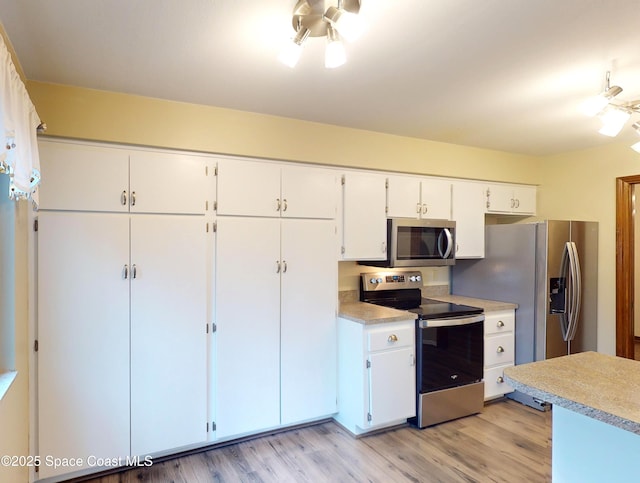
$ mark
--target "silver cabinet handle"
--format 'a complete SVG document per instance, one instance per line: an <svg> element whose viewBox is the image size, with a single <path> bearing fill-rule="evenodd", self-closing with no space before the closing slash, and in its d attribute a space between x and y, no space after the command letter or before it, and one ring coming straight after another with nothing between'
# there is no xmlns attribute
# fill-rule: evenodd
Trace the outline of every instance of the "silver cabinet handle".
<svg viewBox="0 0 640 483"><path fill-rule="evenodd" d="M277 260L276 263L276 273L280 273L281 269L281 265L280 261Z"/></svg>
<svg viewBox="0 0 640 483"><path fill-rule="evenodd" d="M128 191L124 190L121 195L121 204L124 206L126 206L127 202L127 192Z"/></svg>
<svg viewBox="0 0 640 483"><path fill-rule="evenodd" d="M135 191L132 191L131 194L131 206L135 206L136 202L136 195Z"/></svg>
<svg viewBox="0 0 640 483"><path fill-rule="evenodd" d="M505 326L504 322L501 320L499 320L496 325L497 325L498 328L501 328Z"/></svg>
<svg viewBox="0 0 640 483"><path fill-rule="evenodd" d="M515 208L519 208L519 199L515 199Z"/></svg>
<svg viewBox="0 0 640 483"><path fill-rule="evenodd" d="M428 209L427 204L423 204L422 207L422 214L426 214L428 211Z"/></svg>
<svg viewBox="0 0 640 483"><path fill-rule="evenodd" d="M503 383L504 383L504 378L501 376L497 377L497 378L496 382L500 384Z"/></svg>
<svg viewBox="0 0 640 483"><path fill-rule="evenodd" d="M126 263L123 268L122 275L124 280L128 279L128 275L129 271L128 266Z"/></svg>
<svg viewBox="0 0 640 483"><path fill-rule="evenodd" d="M282 272L285 273L287 272L287 263L284 259L282 262L283 267Z"/></svg>
<svg viewBox="0 0 640 483"><path fill-rule="evenodd" d="M512 209L515 208L515 201L512 197L512 199L510 199L510 206Z"/></svg>
<svg viewBox="0 0 640 483"><path fill-rule="evenodd" d="M132 267L132 279L136 279L137 277L137 268L135 264L133 264Z"/></svg>
<svg viewBox="0 0 640 483"><path fill-rule="evenodd" d="M281 211L281 201L278 197L276 200L276 211Z"/></svg>
<svg viewBox="0 0 640 483"><path fill-rule="evenodd" d="M421 212L421 207L420 203L417 203L416 206L416 213L420 214Z"/></svg>
<svg viewBox="0 0 640 483"><path fill-rule="evenodd" d="M504 352L504 348L502 346L498 346L496 350L497 353L502 353Z"/></svg>
<svg viewBox="0 0 640 483"><path fill-rule="evenodd" d="M393 343L398 341L398 339L397 335L393 334L391 334L388 338L388 342Z"/></svg>
<svg viewBox="0 0 640 483"><path fill-rule="evenodd" d="M287 211L288 203L287 205L287 200L285 199L283 199L283 210L281 211Z"/></svg>

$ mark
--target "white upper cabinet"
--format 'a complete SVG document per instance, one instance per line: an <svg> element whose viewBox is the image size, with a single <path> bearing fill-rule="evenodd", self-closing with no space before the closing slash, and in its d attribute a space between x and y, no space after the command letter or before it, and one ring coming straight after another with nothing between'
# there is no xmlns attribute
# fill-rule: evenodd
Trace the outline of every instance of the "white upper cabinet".
<svg viewBox="0 0 640 483"><path fill-rule="evenodd" d="M283 205L282 216L290 218L304 218L335 219L337 212L337 190L338 176L336 172L328 169L297 166L283 166L282 171L282 201Z"/></svg>
<svg viewBox="0 0 640 483"><path fill-rule="evenodd" d="M452 187L451 181L435 179L423 179L421 182L421 204L422 212L421 217L427 219L451 219Z"/></svg>
<svg viewBox="0 0 640 483"><path fill-rule="evenodd" d="M104 146L57 141L41 140L39 144L43 182L40 188L40 209L54 210L179 214L205 214L207 207L207 164L211 158L186 154L157 152L123 147Z"/></svg>
<svg viewBox="0 0 640 483"><path fill-rule="evenodd" d="M486 212L491 213L524 214L535 215L536 211L536 196L537 190L535 186L517 185L492 184L487 186L485 191L486 201Z"/></svg>
<svg viewBox="0 0 640 483"><path fill-rule="evenodd" d="M342 260L384 260L386 256L386 216L385 212L386 196L386 178L378 174L355 172L350 172L343 175L342 206L342 233L341 256Z"/></svg>
<svg viewBox="0 0 640 483"><path fill-rule="evenodd" d="M484 257L485 236L484 231L485 224L484 185L476 182L453 181L452 217L456 224L456 258L480 258Z"/></svg>
<svg viewBox="0 0 640 483"><path fill-rule="evenodd" d="M128 212L128 203L123 201L128 197L129 185L129 152L122 148L104 147L40 140L39 147L42 181L38 189L40 196L40 209L118 212Z"/></svg>
<svg viewBox="0 0 640 483"><path fill-rule="evenodd" d="M451 181L407 176L388 176L387 181L387 217L394 217L436 219L451 219Z"/></svg>
<svg viewBox="0 0 640 483"><path fill-rule="evenodd" d="M196 214L205 214L207 202L206 192L208 172L206 163L208 158L193 155L140 151L131 153L130 160L130 211L135 213Z"/></svg>
<svg viewBox="0 0 640 483"><path fill-rule="evenodd" d="M336 189L337 177L333 170L302 166L287 166L274 163L233 159L220 159L218 162L217 209L219 215L301 218L320 218L331 219L336 217L337 196Z"/></svg>

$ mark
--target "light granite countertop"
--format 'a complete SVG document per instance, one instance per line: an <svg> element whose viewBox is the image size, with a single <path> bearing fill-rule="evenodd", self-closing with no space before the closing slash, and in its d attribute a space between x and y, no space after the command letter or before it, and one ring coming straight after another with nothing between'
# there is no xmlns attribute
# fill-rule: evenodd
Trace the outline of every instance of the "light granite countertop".
<svg viewBox="0 0 640 483"><path fill-rule="evenodd" d="M592 352L586 352L505 368L504 373L505 379L513 388L537 398L636 434L640 434L640 362L628 359Z"/></svg>
<svg viewBox="0 0 640 483"><path fill-rule="evenodd" d="M407 320L414 320L416 316L410 312L363 302L355 301L357 302L344 302L340 303L339 316L352 321L367 325L402 321Z"/></svg>

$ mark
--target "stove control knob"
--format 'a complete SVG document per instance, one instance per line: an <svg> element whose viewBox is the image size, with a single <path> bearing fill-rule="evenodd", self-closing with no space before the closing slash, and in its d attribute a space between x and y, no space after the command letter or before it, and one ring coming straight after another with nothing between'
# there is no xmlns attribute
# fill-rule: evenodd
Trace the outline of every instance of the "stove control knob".
<svg viewBox="0 0 640 483"><path fill-rule="evenodd" d="M377 281L377 283L382 283L383 281L383 279L382 278L378 278Z"/></svg>
<svg viewBox="0 0 640 483"><path fill-rule="evenodd" d="M415 282L416 280L416 276L410 276L409 278L410 282Z"/></svg>
<svg viewBox="0 0 640 483"><path fill-rule="evenodd" d="M370 281L370 283L374 284L377 283L377 279L375 278L371 278Z"/></svg>
<svg viewBox="0 0 640 483"><path fill-rule="evenodd" d="M420 282L421 280L421 275L417 275L415 278L417 282Z"/></svg>

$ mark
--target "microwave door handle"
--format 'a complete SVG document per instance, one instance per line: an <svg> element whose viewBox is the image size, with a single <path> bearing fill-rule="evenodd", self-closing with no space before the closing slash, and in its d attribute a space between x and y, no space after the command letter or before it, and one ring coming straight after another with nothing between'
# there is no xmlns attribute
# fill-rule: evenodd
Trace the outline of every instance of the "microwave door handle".
<svg viewBox="0 0 640 483"><path fill-rule="evenodd" d="M453 238L449 229L448 228L444 228L438 237L438 250L440 255L442 259L448 259L450 255L453 248ZM447 239L446 249L443 253L442 245L443 237L443 233Z"/></svg>

